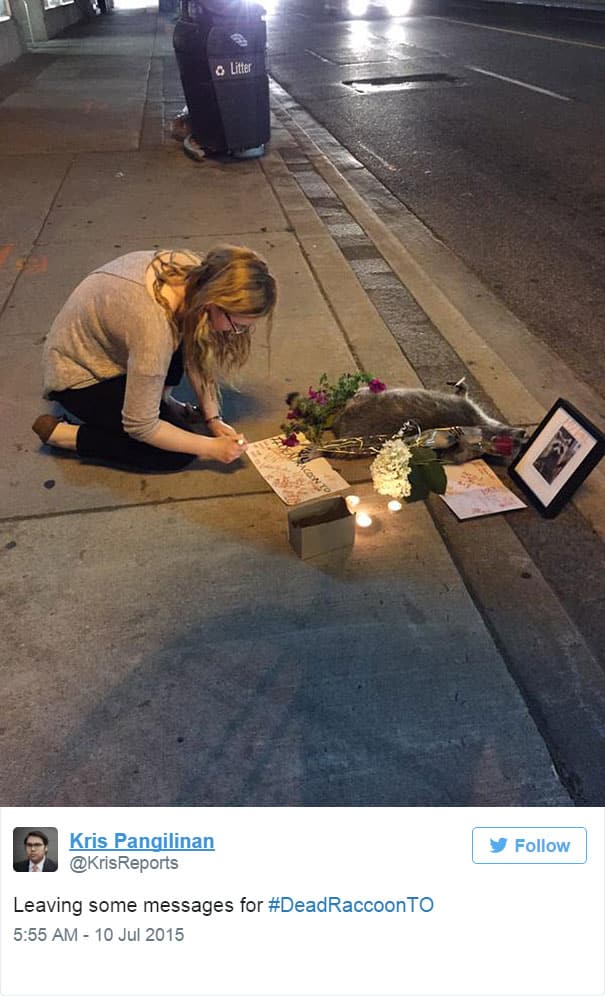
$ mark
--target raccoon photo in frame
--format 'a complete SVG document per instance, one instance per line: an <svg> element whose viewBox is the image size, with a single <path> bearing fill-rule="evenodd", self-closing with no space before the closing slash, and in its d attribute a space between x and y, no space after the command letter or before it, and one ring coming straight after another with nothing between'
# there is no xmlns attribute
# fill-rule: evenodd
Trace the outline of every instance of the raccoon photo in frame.
<svg viewBox="0 0 605 996"><path fill-rule="evenodd" d="M543 516L551 518L558 514L605 453L605 435L569 402L561 398L554 404L509 468L509 475Z"/></svg>

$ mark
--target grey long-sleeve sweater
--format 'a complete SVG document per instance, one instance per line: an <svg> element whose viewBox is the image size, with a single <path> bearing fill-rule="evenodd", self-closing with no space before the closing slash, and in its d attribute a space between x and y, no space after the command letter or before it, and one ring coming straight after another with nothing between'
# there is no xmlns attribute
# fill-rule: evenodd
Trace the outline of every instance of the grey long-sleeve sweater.
<svg viewBox="0 0 605 996"><path fill-rule="evenodd" d="M174 349L173 333L166 314L146 286L146 272L156 253L152 251L140 251L127 254L105 264L86 277L72 292L53 323L44 346L44 395L69 388L80 389L120 375L127 375L125 400L122 415L124 429L132 438L147 442L159 423L159 408L167 372ZM183 253L186 262L199 262L199 257Z"/></svg>

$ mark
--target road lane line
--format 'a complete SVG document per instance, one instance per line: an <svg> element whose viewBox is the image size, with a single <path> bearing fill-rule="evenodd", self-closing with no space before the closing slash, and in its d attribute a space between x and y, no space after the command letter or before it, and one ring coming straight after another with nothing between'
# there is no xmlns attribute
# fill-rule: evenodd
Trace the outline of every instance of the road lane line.
<svg viewBox="0 0 605 996"><path fill-rule="evenodd" d="M491 26L449 18L441 17L437 15L427 15L427 19L437 19L460 25L476 27L481 29L513 34L532 39L546 40L558 43L569 44L581 47L586 47L600 50L604 50L605 46L597 44L538 34Z"/></svg>
<svg viewBox="0 0 605 996"><path fill-rule="evenodd" d="M309 49L305 49L304 51L321 61L333 65L338 65L335 62L327 58L323 57L314 51Z"/></svg>
<svg viewBox="0 0 605 996"><path fill-rule="evenodd" d="M392 172L398 172L398 168L384 159L364 144L360 142L359 145L371 156L378 161L387 169Z"/></svg>
<svg viewBox="0 0 605 996"><path fill-rule="evenodd" d="M464 68L516 85L564 101L571 102L572 98L558 94L555 92L542 88L502 75L471 65L466 65Z"/></svg>

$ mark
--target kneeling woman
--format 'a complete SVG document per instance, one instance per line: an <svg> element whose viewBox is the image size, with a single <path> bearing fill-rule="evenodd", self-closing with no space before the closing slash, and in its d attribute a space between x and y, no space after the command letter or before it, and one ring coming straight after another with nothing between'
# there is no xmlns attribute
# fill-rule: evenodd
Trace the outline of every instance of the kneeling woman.
<svg viewBox="0 0 605 996"><path fill-rule="evenodd" d="M230 464L247 448L245 439L222 420L219 404L218 378L242 366L249 357L254 321L271 316L276 300L276 284L265 262L250 249L228 246L214 248L204 257L182 251L133 251L98 268L76 287L52 325L44 347L44 397L59 402L67 412L77 417L83 424L74 426L49 414L39 416L32 427L44 444L75 451L84 459L141 470L180 470L197 457ZM197 435L178 425L185 408L169 396L185 371L211 436Z"/></svg>

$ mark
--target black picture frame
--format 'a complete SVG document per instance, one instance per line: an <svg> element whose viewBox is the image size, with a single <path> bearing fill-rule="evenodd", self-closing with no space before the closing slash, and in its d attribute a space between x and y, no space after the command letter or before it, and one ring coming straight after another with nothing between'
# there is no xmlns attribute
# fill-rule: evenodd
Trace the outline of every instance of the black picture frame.
<svg viewBox="0 0 605 996"><path fill-rule="evenodd" d="M509 467L509 475L535 508L546 518L552 518L557 515L605 454L605 434L567 400L559 397Z"/></svg>

